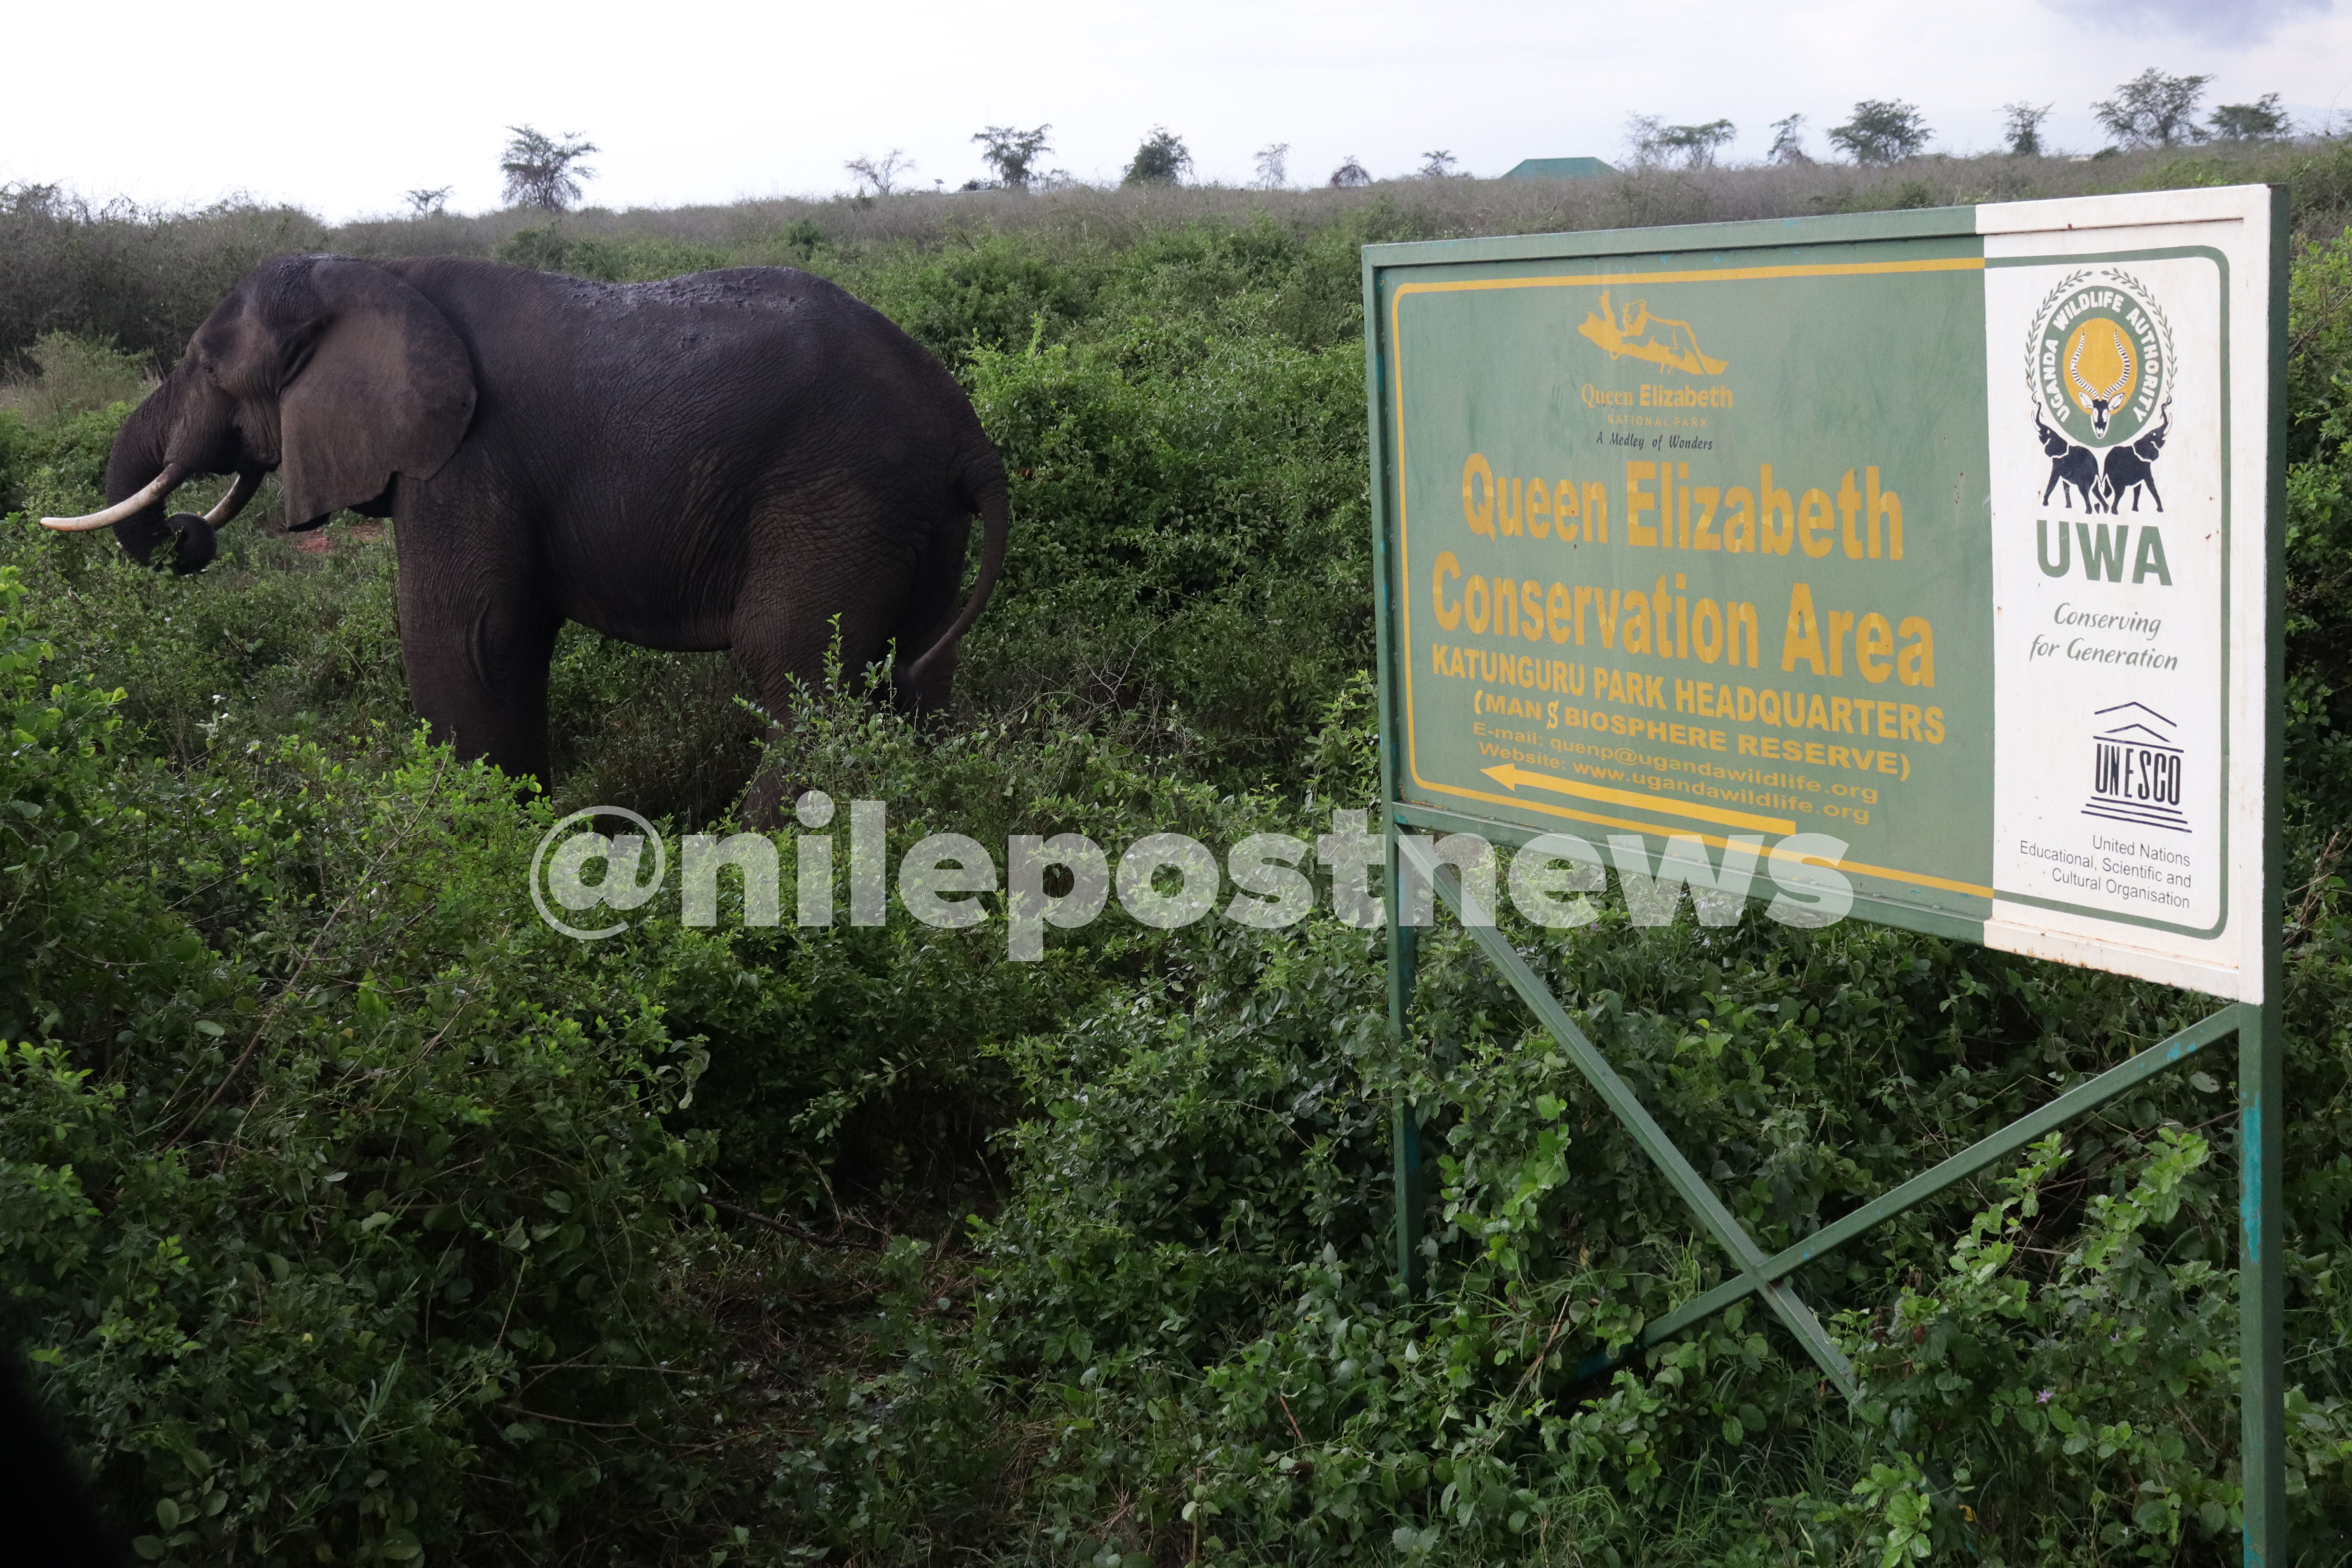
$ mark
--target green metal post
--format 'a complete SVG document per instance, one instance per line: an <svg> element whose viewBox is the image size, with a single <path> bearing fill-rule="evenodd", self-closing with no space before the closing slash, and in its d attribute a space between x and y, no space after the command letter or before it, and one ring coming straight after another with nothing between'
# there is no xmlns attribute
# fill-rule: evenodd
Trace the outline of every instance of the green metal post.
<svg viewBox="0 0 2352 1568"><path fill-rule="evenodd" d="M1417 1296L1423 1278L1421 1146L1418 1123L1410 1100L1400 1089L1392 1103L1392 1138L1395 1185L1397 1278L1408 1301ZM1408 1023L1417 970L1418 930L1401 921L1403 891L1398 843L1399 834L1392 814L1384 813L1387 847L1384 909L1388 933L1390 1026L1392 1039L1401 1050L1409 1037Z"/></svg>
<svg viewBox="0 0 2352 1568"><path fill-rule="evenodd" d="M1416 980L1418 931L1401 923L1402 885L1394 803L1402 797L1403 775L1398 744L1398 694L1392 686L1389 650L1402 643L1402 630L1395 620L1389 540L1382 520L1390 474L1382 403L1382 336L1377 329L1380 289L1367 249L1362 270L1370 451L1375 618L1381 631L1381 657L1375 662L1381 721L1380 802L1385 847L1383 903L1387 939L1390 1030L1400 1052L1409 1037L1408 1024ZM1392 1099L1391 1123L1395 1188L1395 1240L1399 1286L1409 1302L1418 1292L1421 1280L1421 1177L1420 1132L1410 1100L1400 1090Z"/></svg>
<svg viewBox="0 0 2352 1568"><path fill-rule="evenodd" d="M2282 1132L2284 1115L2281 942L2283 852L2280 821L2284 785L2284 586L2285 379L2290 205L2284 187L2273 187L2270 241L2267 468L2265 481L2266 598L2263 691L2260 693L2265 747L2262 921L2261 1005L2246 1009L2248 1026L2240 1033L2242 1477L2243 1490L2243 1560L2249 1568L2271 1568L2288 1562L2284 1476L2284 1243Z"/></svg>
<svg viewBox="0 0 2352 1568"><path fill-rule="evenodd" d="M2241 1212L2240 1302L2242 1349L2242 1473L2244 1494L2244 1563L2251 1568L2265 1568L2286 1562L2284 1407L2283 1218L2279 1175L2284 1073L2279 1007L2273 1000L2246 1010L2253 1018L2240 1037L2240 1095Z"/></svg>
<svg viewBox="0 0 2352 1568"><path fill-rule="evenodd" d="M1615 1355L1598 1353L1580 1364L1575 1374L1579 1380L1602 1373L1626 1359L1683 1332L1691 1326L1811 1262L1881 1224L1933 1197L2039 1137L2131 1091L2158 1073L2173 1068L2223 1038L2242 1034L2256 1010L2242 1005L2227 1007L2084 1083L1771 1257L1752 1272L1738 1275L1646 1325L1629 1347Z"/></svg>

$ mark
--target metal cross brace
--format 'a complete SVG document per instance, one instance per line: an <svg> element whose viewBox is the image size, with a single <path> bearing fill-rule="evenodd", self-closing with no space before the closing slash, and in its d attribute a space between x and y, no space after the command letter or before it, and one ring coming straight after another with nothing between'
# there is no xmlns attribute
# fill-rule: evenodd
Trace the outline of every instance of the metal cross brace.
<svg viewBox="0 0 2352 1568"><path fill-rule="evenodd" d="M2248 1026L2247 1008L2234 1004L2119 1064L1769 1258L1707 1186L1526 961L1495 927L1468 919L1457 874L1436 858L1431 839L1401 833L1396 838L1400 861L1433 888L1517 993L1566 1049L1571 1061L1620 1119L1738 1268L1736 1276L1646 1326L1622 1352L1589 1358L1577 1368L1579 1378L1597 1375L1749 1295L1760 1295L1850 1402L1860 1394L1852 1365L1807 1306L1781 1281L1799 1268L1916 1205L2070 1120L2105 1105L2154 1075Z"/></svg>

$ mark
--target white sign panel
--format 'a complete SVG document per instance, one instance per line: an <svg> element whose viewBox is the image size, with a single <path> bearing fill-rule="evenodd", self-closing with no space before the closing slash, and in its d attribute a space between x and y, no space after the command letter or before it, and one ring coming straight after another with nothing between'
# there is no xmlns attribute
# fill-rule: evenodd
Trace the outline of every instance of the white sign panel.
<svg viewBox="0 0 2352 1568"><path fill-rule="evenodd" d="M2247 1001L2260 1001L2271 518L2267 516L2272 191L2243 187L1982 206L1995 631L1995 898L1983 939L1995 947L2107 968Z"/></svg>

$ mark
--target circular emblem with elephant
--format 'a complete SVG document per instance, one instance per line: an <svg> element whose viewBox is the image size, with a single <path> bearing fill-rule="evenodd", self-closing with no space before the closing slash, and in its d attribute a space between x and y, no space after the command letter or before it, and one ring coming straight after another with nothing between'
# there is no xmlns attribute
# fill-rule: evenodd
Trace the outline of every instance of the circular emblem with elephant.
<svg viewBox="0 0 2352 1568"><path fill-rule="evenodd" d="M2095 449L2131 444L2164 419L2171 391L2172 345L2169 323L2145 284L2121 268L2080 270L2062 279L2041 302L2028 344L2028 374L2041 419L2071 444Z"/></svg>

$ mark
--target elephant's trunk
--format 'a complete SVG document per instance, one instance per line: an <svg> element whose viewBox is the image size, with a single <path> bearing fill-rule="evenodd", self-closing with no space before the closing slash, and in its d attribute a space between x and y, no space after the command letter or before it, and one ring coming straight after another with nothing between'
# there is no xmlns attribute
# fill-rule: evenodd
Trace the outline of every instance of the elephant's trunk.
<svg viewBox="0 0 2352 1568"><path fill-rule="evenodd" d="M159 531L161 506L176 485L199 469L184 453L173 450L175 374L152 393L126 419L113 438L104 477L104 492L110 503L99 510L76 517L48 517L42 520L47 527L63 531L83 531L107 526L137 528L142 520Z"/></svg>
<svg viewBox="0 0 2352 1568"><path fill-rule="evenodd" d="M76 517L46 517L41 520L46 527L63 531L89 531L121 523L166 499L187 472L183 465L172 462L137 492L99 511Z"/></svg>
<svg viewBox="0 0 2352 1568"><path fill-rule="evenodd" d="M193 476L230 470L235 460L217 439L206 440L202 430L192 436L182 416L187 412L184 364L133 411L116 435L106 468L105 492L111 504L82 517L43 519L49 528L77 532L111 525L121 546L131 558L143 563L168 544L175 569L184 574L202 569L216 553L213 530L248 502L264 476L237 468L237 483L205 519L187 512L166 518L164 503L177 486Z"/></svg>

